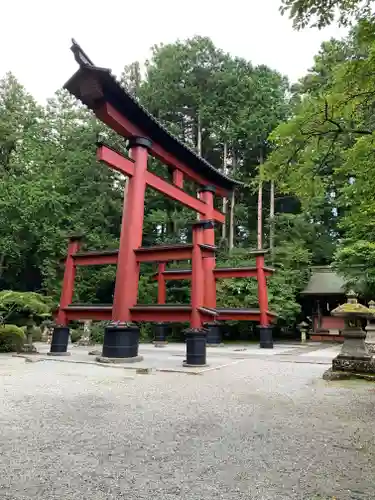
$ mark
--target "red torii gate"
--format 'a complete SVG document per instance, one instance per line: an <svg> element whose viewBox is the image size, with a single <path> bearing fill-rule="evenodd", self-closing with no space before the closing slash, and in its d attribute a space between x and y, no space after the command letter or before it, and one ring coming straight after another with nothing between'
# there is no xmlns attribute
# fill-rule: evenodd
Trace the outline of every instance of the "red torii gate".
<svg viewBox="0 0 375 500"><path fill-rule="evenodd" d="M69 333L68 324L70 320L86 319L109 320L113 323L105 329L103 352L98 361L138 360L139 328L133 324L141 321L164 322L190 322L190 328L187 332L187 365L201 365L206 363L205 325L220 320L249 320L260 322L261 347L272 347L272 331L270 326L276 315L268 310L266 277L274 270L264 267L264 250L250 252L256 257L256 266L249 268L215 268L215 241L214 222L224 223L225 215L214 208L214 194L227 197L239 183L224 175L173 136L131 96L120 86L109 70L95 66L74 40L72 48L80 68L65 85L66 89L92 110L98 118L129 141L130 158L102 143L98 143L97 158L113 169L130 178L123 208L119 250L80 252L80 239L74 236L70 239L67 256L60 303L56 318L57 325L51 347L51 354L63 351L61 337L67 338ZM142 247L145 191L148 186L181 203L199 214L199 220L193 226L193 244L162 245L151 247ZM113 305L85 305L72 303L76 266L117 264L117 270ZM216 279L235 277L257 277L259 309L221 309L216 307ZM158 262L158 304L153 306L137 304L140 262ZM166 289L165 284L168 279L191 279L191 305L166 305ZM150 154L172 169L172 184L147 170L147 161ZM183 190L185 175L201 186L199 199L191 196ZM182 270L166 270L166 262L190 259L192 269Z"/></svg>

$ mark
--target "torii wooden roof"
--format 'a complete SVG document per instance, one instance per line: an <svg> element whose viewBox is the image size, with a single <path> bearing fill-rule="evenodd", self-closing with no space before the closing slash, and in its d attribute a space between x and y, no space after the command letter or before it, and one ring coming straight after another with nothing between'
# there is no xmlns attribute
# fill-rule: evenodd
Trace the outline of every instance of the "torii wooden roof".
<svg viewBox="0 0 375 500"><path fill-rule="evenodd" d="M110 69L95 66L77 43L73 39L73 44L71 48L80 67L64 86L67 90L92 110L100 118L100 110L103 103L108 103L137 130L150 139L155 144L178 162L183 163L186 167L200 176L205 184L211 184L226 191L232 191L236 187L243 184L223 174L207 161L201 157L185 144L168 132L166 128L133 97L124 89L112 74ZM173 165L174 161L169 161L170 166L178 167L177 163Z"/></svg>

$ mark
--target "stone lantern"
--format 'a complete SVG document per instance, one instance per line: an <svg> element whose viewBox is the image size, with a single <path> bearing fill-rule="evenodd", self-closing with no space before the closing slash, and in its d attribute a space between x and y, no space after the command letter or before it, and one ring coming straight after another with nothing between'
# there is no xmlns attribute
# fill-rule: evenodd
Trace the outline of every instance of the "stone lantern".
<svg viewBox="0 0 375 500"><path fill-rule="evenodd" d="M298 326L301 336L301 343L306 343L307 337L307 333L309 326L305 321L302 321Z"/></svg>
<svg viewBox="0 0 375 500"><path fill-rule="evenodd" d="M370 374L375 374L375 365L372 361L372 357L365 344L366 333L362 327L362 321L372 316L370 309L358 302L355 292L349 292L347 296L347 302L339 306L330 313L334 316L344 318L345 325L342 334L344 341L341 351L337 357L332 360L332 369L325 373L323 377L326 379L341 378L341 376L345 378L351 375Z"/></svg>
<svg viewBox="0 0 375 500"><path fill-rule="evenodd" d="M369 300L369 309L371 313L371 315L368 319L367 325L365 329L367 333L366 336L365 340L365 344L369 353L373 355L374 353L375 355L375 301L371 300L370 302Z"/></svg>

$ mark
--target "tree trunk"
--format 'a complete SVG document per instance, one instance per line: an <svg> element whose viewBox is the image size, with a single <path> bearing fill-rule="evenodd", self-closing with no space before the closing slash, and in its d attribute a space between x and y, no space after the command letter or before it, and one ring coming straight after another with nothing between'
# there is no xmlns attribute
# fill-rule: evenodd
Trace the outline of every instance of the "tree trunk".
<svg viewBox="0 0 375 500"><path fill-rule="evenodd" d="M202 136L201 117L200 110L198 110L197 123L197 152L199 156L202 156Z"/></svg>
<svg viewBox="0 0 375 500"><path fill-rule="evenodd" d="M225 176L227 173L227 144L228 143L224 142L223 149L223 166L222 171ZM225 217L226 217L227 211L227 200L224 196L222 207L222 211ZM226 241L226 219L222 225L222 241Z"/></svg>
<svg viewBox="0 0 375 500"><path fill-rule="evenodd" d="M275 213L275 187L274 182L272 179L270 186L270 214L269 243L271 259L272 265L274 262L274 247L275 225L274 217Z"/></svg>
<svg viewBox="0 0 375 500"><path fill-rule="evenodd" d="M0 278L2 277L4 269L5 269L4 263L5 261L5 253L2 253L0 257Z"/></svg>
<svg viewBox="0 0 375 500"><path fill-rule="evenodd" d="M234 247L234 211L235 199L235 195L234 190L231 195L230 211L229 226L229 253L231 253Z"/></svg>
<svg viewBox="0 0 375 500"><path fill-rule="evenodd" d="M262 250L263 238L263 233L262 229L263 219L262 209L263 209L262 190L263 186L262 179L263 152L261 149L259 159L259 176L258 199L257 222L257 248Z"/></svg>
<svg viewBox="0 0 375 500"><path fill-rule="evenodd" d="M234 236L235 228L234 217L235 197L235 193L233 190L231 197L230 207L229 228L229 252L231 253L234 247ZM231 172L232 177L234 177L237 163L236 162L236 152L234 147L232 147L232 174Z"/></svg>

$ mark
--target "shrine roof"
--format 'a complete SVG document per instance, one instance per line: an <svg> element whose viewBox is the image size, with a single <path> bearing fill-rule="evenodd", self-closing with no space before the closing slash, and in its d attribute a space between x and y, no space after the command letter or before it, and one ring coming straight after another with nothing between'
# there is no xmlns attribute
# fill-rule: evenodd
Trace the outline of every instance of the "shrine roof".
<svg viewBox="0 0 375 500"><path fill-rule="evenodd" d="M306 287L301 293L301 295L310 295L308 296L317 295L343 295L346 293L345 286L345 280L333 271L330 266L324 266L312 268L312 273L309 281Z"/></svg>
<svg viewBox="0 0 375 500"><path fill-rule="evenodd" d="M226 190L230 191L243 184L223 174L207 161L196 153L189 147L173 135L131 95L125 90L112 74L110 69L95 66L79 46L73 41L72 50L80 67L64 86L73 95L94 112L104 101L109 103L120 113L130 121L154 142L171 154L178 160L206 179L208 184L212 183Z"/></svg>

